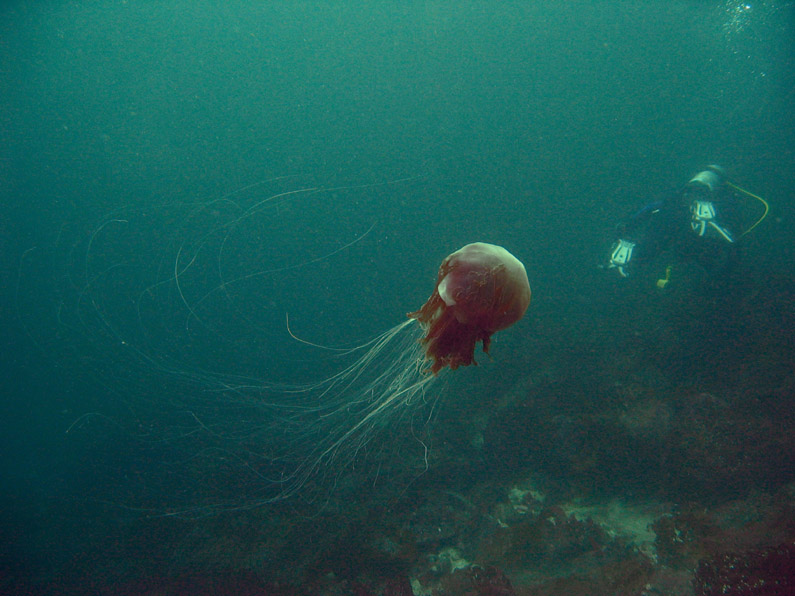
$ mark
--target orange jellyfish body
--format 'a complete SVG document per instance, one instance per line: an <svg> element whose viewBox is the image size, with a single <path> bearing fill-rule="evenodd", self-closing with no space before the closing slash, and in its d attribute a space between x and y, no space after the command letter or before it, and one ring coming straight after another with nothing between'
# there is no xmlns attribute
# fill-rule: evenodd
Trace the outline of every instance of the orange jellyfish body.
<svg viewBox="0 0 795 596"><path fill-rule="evenodd" d="M483 351L488 353L491 335L497 331L506 328L521 319L529 305L531 293L525 268L521 262L504 248L486 243L472 243L449 255L441 264L434 292L420 310L407 315L420 322L426 333L422 340L427 358L433 361L430 370L435 374L447 365L452 369L474 363L474 349L478 340L482 341Z"/></svg>

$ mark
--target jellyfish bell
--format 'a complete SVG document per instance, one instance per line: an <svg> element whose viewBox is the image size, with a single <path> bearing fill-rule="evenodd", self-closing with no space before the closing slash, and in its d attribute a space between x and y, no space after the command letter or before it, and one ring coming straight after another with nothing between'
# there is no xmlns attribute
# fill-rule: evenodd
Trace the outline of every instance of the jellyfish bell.
<svg viewBox="0 0 795 596"><path fill-rule="evenodd" d="M422 340L427 358L433 361L430 370L435 374L447 365L452 369L475 363L474 354L476 343L481 340L484 353L489 353L491 334L510 326L522 318L530 303L531 292L525 266L505 248L491 244L479 242L467 245L445 258L439 269L436 286L431 296L421 309L408 315L419 322L427 333Z"/></svg>

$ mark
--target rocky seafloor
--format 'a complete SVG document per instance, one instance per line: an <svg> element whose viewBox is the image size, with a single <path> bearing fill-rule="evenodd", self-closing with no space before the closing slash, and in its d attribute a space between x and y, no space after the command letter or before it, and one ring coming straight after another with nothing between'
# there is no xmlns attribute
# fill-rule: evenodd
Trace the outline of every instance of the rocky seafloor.
<svg viewBox="0 0 795 596"><path fill-rule="evenodd" d="M113 503L80 502L37 511L38 529L11 527L10 539L40 547L49 535L74 536L69 556L46 561L24 579L9 573L0 585L9 594L105 594L142 596L223 594L285 596L572 596L585 595L690 596L795 594L795 313L790 282L777 282L762 292L748 287L727 304L699 306L685 296L672 296L664 306L635 314L613 329L608 344L598 322L561 342L565 320L538 318L533 327L537 346L521 356L528 372L492 386L490 399L460 397L458 409L436 420L426 467L399 484L386 468L376 486L357 483L355 466L325 507L309 515L288 503L226 511L197 519L124 513Z"/></svg>

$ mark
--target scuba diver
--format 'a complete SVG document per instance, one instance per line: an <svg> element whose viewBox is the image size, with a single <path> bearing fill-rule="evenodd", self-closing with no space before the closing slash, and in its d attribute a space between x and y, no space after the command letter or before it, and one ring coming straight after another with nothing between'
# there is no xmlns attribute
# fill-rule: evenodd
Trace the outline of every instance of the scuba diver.
<svg viewBox="0 0 795 596"><path fill-rule="evenodd" d="M741 200L734 190L750 194L728 182L722 167L712 164L690 179L680 191L671 193L662 200L648 204L617 226L617 238L612 246L608 263L602 267L615 272L624 279L651 262L665 250L672 249L678 259L697 262L707 274L716 279L726 275L735 267L739 258L738 240L744 234L741 219ZM663 288L670 278L671 265L665 270L665 277L657 282L658 287Z"/></svg>

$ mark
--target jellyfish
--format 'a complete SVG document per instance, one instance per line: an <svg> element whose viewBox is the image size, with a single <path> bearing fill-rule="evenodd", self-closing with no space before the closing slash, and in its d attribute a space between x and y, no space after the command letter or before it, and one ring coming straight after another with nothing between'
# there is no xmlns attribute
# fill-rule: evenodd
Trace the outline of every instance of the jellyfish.
<svg viewBox="0 0 795 596"><path fill-rule="evenodd" d="M454 370L474 363L474 349L479 339L482 343L484 353L489 353L491 334L508 327L521 319L529 305L531 293L525 268L521 262L503 247L477 242L465 246L447 257L441 264L434 292L421 309L408 315L421 323L427 333L422 340L427 358L433 361L430 370L434 375L447 365Z"/></svg>
<svg viewBox="0 0 795 596"><path fill-rule="evenodd" d="M412 417L416 405L425 402L427 392L443 368L454 369L475 363L474 352L478 341L482 342L483 352L489 353L491 335L519 321L529 306L531 293L525 266L504 247L478 242L465 246L446 257L441 264L433 294L419 310L408 314L408 319L375 338L361 357L349 367L320 384L309 388L315 396L315 405L302 409L302 415L315 410L321 417L312 437L310 452L283 481L283 490L277 498L284 498L304 489L309 482L332 473L335 480L340 471L350 466L378 432L387 432L397 420Z"/></svg>
<svg viewBox="0 0 795 596"><path fill-rule="evenodd" d="M368 221L345 228L350 237L340 240L334 202L326 200L332 190L311 186L295 189L291 180L277 180L265 185L275 191L263 197L258 183L209 201L167 203L155 210L143 212L135 204L111 215L69 251L61 294L65 307L58 310L58 323L76 336L79 345L98 345L92 369L119 395L119 410L135 412L128 425L118 416L112 421L138 439L140 429L152 429L139 438L174 450L168 461L192 461L185 483L196 482L202 487L187 498L177 494L162 510L189 516L292 500L320 506L343 486L352 488L414 477L427 461L431 422L444 399L445 370L474 364L477 344L488 354L492 335L520 320L528 307L531 291L523 264L502 247L479 242L467 245L443 259L429 300L397 325L354 347L325 348L306 339L285 320L282 306L311 319L301 308L318 303L307 289L314 279L310 272L333 259L347 273L356 275L357 254L374 225ZM295 246L295 233L304 213L312 213L306 246ZM342 189L349 194L373 192L372 185ZM88 427L89 413L71 427L73 433ZM291 337L309 347L284 344ZM303 209L291 208L299 200Z"/></svg>

